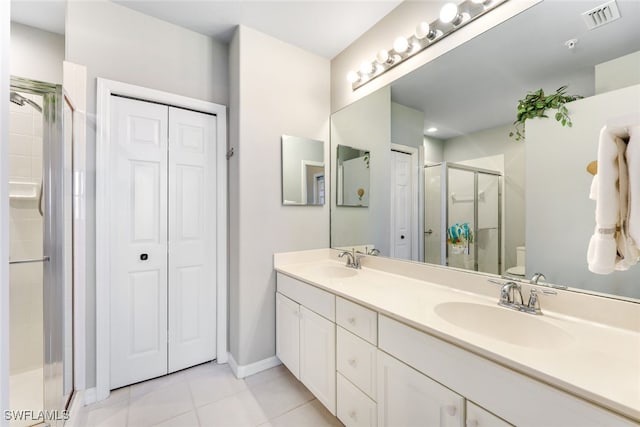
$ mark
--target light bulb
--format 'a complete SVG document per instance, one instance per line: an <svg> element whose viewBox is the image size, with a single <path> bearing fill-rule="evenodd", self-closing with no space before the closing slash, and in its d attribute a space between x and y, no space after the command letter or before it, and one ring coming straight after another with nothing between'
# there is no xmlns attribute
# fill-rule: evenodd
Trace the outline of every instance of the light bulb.
<svg viewBox="0 0 640 427"><path fill-rule="evenodd" d="M458 13L458 6L453 3L446 3L442 8L440 12L440 20L444 23L452 23L457 26L456 20L459 24L460 19L460 15Z"/></svg>
<svg viewBox="0 0 640 427"><path fill-rule="evenodd" d="M370 75L373 71L373 65L371 62L365 61L361 63L360 68L360 73L363 75Z"/></svg>
<svg viewBox="0 0 640 427"><path fill-rule="evenodd" d="M357 72L353 71L349 71L349 72L347 75L347 80L351 83L356 83L360 78Z"/></svg>
<svg viewBox="0 0 640 427"><path fill-rule="evenodd" d="M417 25L415 32L415 37L418 39L422 39L428 36L431 32L430 25L426 22L421 22L421 23Z"/></svg>
<svg viewBox="0 0 640 427"><path fill-rule="evenodd" d="M427 129L427 132L432 133L437 131L438 129L435 127L431 127Z"/></svg>
<svg viewBox="0 0 640 427"><path fill-rule="evenodd" d="M377 53L376 60L379 64L384 64L389 58L389 54L387 50L383 49Z"/></svg>
<svg viewBox="0 0 640 427"><path fill-rule="evenodd" d="M406 51L408 49L409 45L407 39L403 37L399 37L397 38L396 38L393 44L393 49L398 53L402 53Z"/></svg>

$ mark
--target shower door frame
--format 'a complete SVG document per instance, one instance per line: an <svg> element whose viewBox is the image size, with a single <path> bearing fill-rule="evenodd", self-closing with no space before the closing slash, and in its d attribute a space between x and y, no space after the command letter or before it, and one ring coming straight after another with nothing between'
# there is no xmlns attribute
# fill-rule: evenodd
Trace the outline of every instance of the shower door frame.
<svg viewBox="0 0 640 427"><path fill-rule="evenodd" d="M478 242L477 237L478 233L478 174L481 173L498 177L498 221L498 246L497 250L498 254L498 274L502 274L502 261L503 257L502 250L502 234L503 229L502 218L503 196L503 173L497 171L454 163L444 162L427 165L423 168L437 167L441 168L441 185L440 189L441 203L441 218L440 265L449 267L448 262L449 249L446 239L448 222L449 206L449 197L448 193L449 185L449 169L455 169L474 173L474 186L473 190L474 198L474 225L473 229L474 237L474 270L470 270L478 272Z"/></svg>
<svg viewBox="0 0 640 427"><path fill-rule="evenodd" d="M65 329L64 320L64 299L65 279L72 280L71 286L73 290L73 274L65 278L65 266L74 260L67 258L68 253L65 249L65 204L58 201L65 201L64 176L64 149L63 104L66 102L73 106L63 92L63 86L49 83L11 76L10 81L10 90L42 96L43 100L42 110L43 120L43 145L42 160L43 174L42 197L44 206L43 213L43 308L44 362L43 409L61 411L67 408L73 397L74 391L73 380L71 393L67 399L63 399ZM71 371L74 371L72 362Z"/></svg>

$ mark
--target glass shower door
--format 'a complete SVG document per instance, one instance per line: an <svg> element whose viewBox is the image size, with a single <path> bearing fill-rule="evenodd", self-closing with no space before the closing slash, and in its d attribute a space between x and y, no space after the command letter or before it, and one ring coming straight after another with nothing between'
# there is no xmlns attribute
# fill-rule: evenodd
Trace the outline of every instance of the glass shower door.
<svg viewBox="0 0 640 427"><path fill-rule="evenodd" d="M477 200L478 224L476 235L476 249L478 268L479 271L495 274L501 274L501 235L500 231L501 211L501 176L479 172L477 173L478 187Z"/></svg>
<svg viewBox="0 0 640 427"><path fill-rule="evenodd" d="M475 216L476 192L475 175L474 171L456 168L448 164L447 173L447 222L446 226L447 252L447 266L470 270L477 270L477 266L475 242L476 214Z"/></svg>
<svg viewBox="0 0 640 427"><path fill-rule="evenodd" d="M72 110L63 97L62 86L11 77L11 102L9 163L10 227L10 410L10 426L28 426L45 422L52 425L61 425L73 391L72 278L72 208L71 157L72 141ZM69 123L67 136L63 134L65 120Z"/></svg>

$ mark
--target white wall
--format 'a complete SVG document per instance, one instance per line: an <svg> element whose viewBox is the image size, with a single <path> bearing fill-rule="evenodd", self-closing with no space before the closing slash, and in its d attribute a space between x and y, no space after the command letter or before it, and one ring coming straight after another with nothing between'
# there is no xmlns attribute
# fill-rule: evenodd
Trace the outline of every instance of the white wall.
<svg viewBox="0 0 640 427"><path fill-rule="evenodd" d="M275 356L275 277L272 256L276 252L329 247L329 206L283 206L281 200L281 182L280 139L283 134L300 136L325 141L325 157L329 150L330 74L329 61L249 28L240 25L230 46L231 94L231 122L230 143L236 153L230 160L230 307L230 353L238 364L244 366Z"/></svg>
<svg viewBox="0 0 640 427"><path fill-rule="evenodd" d="M56 84L62 84L62 78L63 62L65 54L65 39L62 35L45 31L21 24L12 21L11 26L11 75Z"/></svg>
<svg viewBox="0 0 640 427"><path fill-rule="evenodd" d="M395 144L399 144L412 147L419 147L423 144L424 130L424 112L393 102L391 104L391 142Z"/></svg>
<svg viewBox="0 0 640 427"><path fill-rule="evenodd" d="M525 142L517 142L508 136L512 125L504 125L480 131L467 135L450 139L444 143L444 160L451 162L461 162L466 160L504 154L504 172L505 176L503 186L505 205L503 213L504 223L504 268L508 268L516 265L516 247L525 245Z"/></svg>
<svg viewBox="0 0 640 427"><path fill-rule="evenodd" d="M429 1L407 1L403 2L331 61L331 111L335 112L355 101L385 86L389 83L408 73L522 11L540 2L542 0L522 0L506 2L494 10L470 24L451 34L446 38L356 90L352 90L346 76L350 70L356 70L363 61L372 61L379 49L391 49L394 39L399 36L407 37L413 34L416 25L421 21L431 22L438 18L440 9L444 2L427 0Z"/></svg>
<svg viewBox="0 0 640 427"><path fill-rule="evenodd" d="M552 283L569 284L578 288L632 297L640 299L640 264L624 272L615 272L609 275L598 275L588 271L586 257L588 244L595 227L595 202L589 199L589 190L593 177L586 172L586 165L597 158L597 150L600 130L608 121L637 111L640 107L640 85L636 85L575 101L567 105L573 124L571 128L560 126L553 118L528 120L526 124L526 202L528 209L526 228L526 268L528 272L542 271Z"/></svg>
<svg viewBox="0 0 640 427"><path fill-rule="evenodd" d="M630 86L640 84L640 51L632 53L595 66L595 94L597 94Z"/></svg>
<svg viewBox="0 0 640 427"><path fill-rule="evenodd" d="M95 173L95 140L96 78L101 77L125 82L220 104L228 104L228 48L211 38L140 13L105 0L98 0L89 2L68 2L66 25L66 60L86 66L88 83L87 94L87 212L87 320L87 387L95 386Z"/></svg>
<svg viewBox="0 0 640 427"><path fill-rule="evenodd" d="M424 161L425 165L434 163L438 163L444 161L444 141L442 140L424 135L423 139L424 153Z"/></svg>
<svg viewBox="0 0 640 427"><path fill-rule="evenodd" d="M9 409L9 268L8 264L9 254L9 241L5 236L9 236L9 209L8 186L8 144L0 143L0 261L0 312L0 413L4 414L4 411ZM0 1L0 99L9 100L10 82L10 1ZM9 102L0 102L0 142L8 141L9 117ZM0 417L0 426L8 426L9 422L4 417Z"/></svg>
<svg viewBox="0 0 640 427"><path fill-rule="evenodd" d="M331 247L340 247L373 244L384 255L388 256L390 252L389 242L390 236L390 172L391 154L390 150L391 126L391 107L390 88L386 87L373 94L352 104L331 116L331 175L332 179L330 196L331 200ZM370 151L370 195L368 207L336 207L336 173L335 162L338 144Z"/></svg>

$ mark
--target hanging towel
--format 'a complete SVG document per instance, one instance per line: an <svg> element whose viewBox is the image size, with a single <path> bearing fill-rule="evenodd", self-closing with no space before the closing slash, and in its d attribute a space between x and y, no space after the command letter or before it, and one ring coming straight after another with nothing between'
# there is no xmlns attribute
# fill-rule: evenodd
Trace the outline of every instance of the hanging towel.
<svg viewBox="0 0 640 427"><path fill-rule="evenodd" d="M625 270L637 263L640 252L633 239L629 236L630 194L629 168L627 162L627 150L629 138L629 129L625 127L609 127L605 126L600 133L598 152L598 170L597 179L592 182L591 193L595 193L596 205L596 225L594 233L589 244L587 257L590 271L599 274L608 274L616 270Z"/></svg>
<svg viewBox="0 0 640 427"><path fill-rule="evenodd" d="M632 241L633 245L640 251L640 125L629 127L629 142L627 147L626 156L629 178L629 209L627 222L628 230L628 236Z"/></svg>

